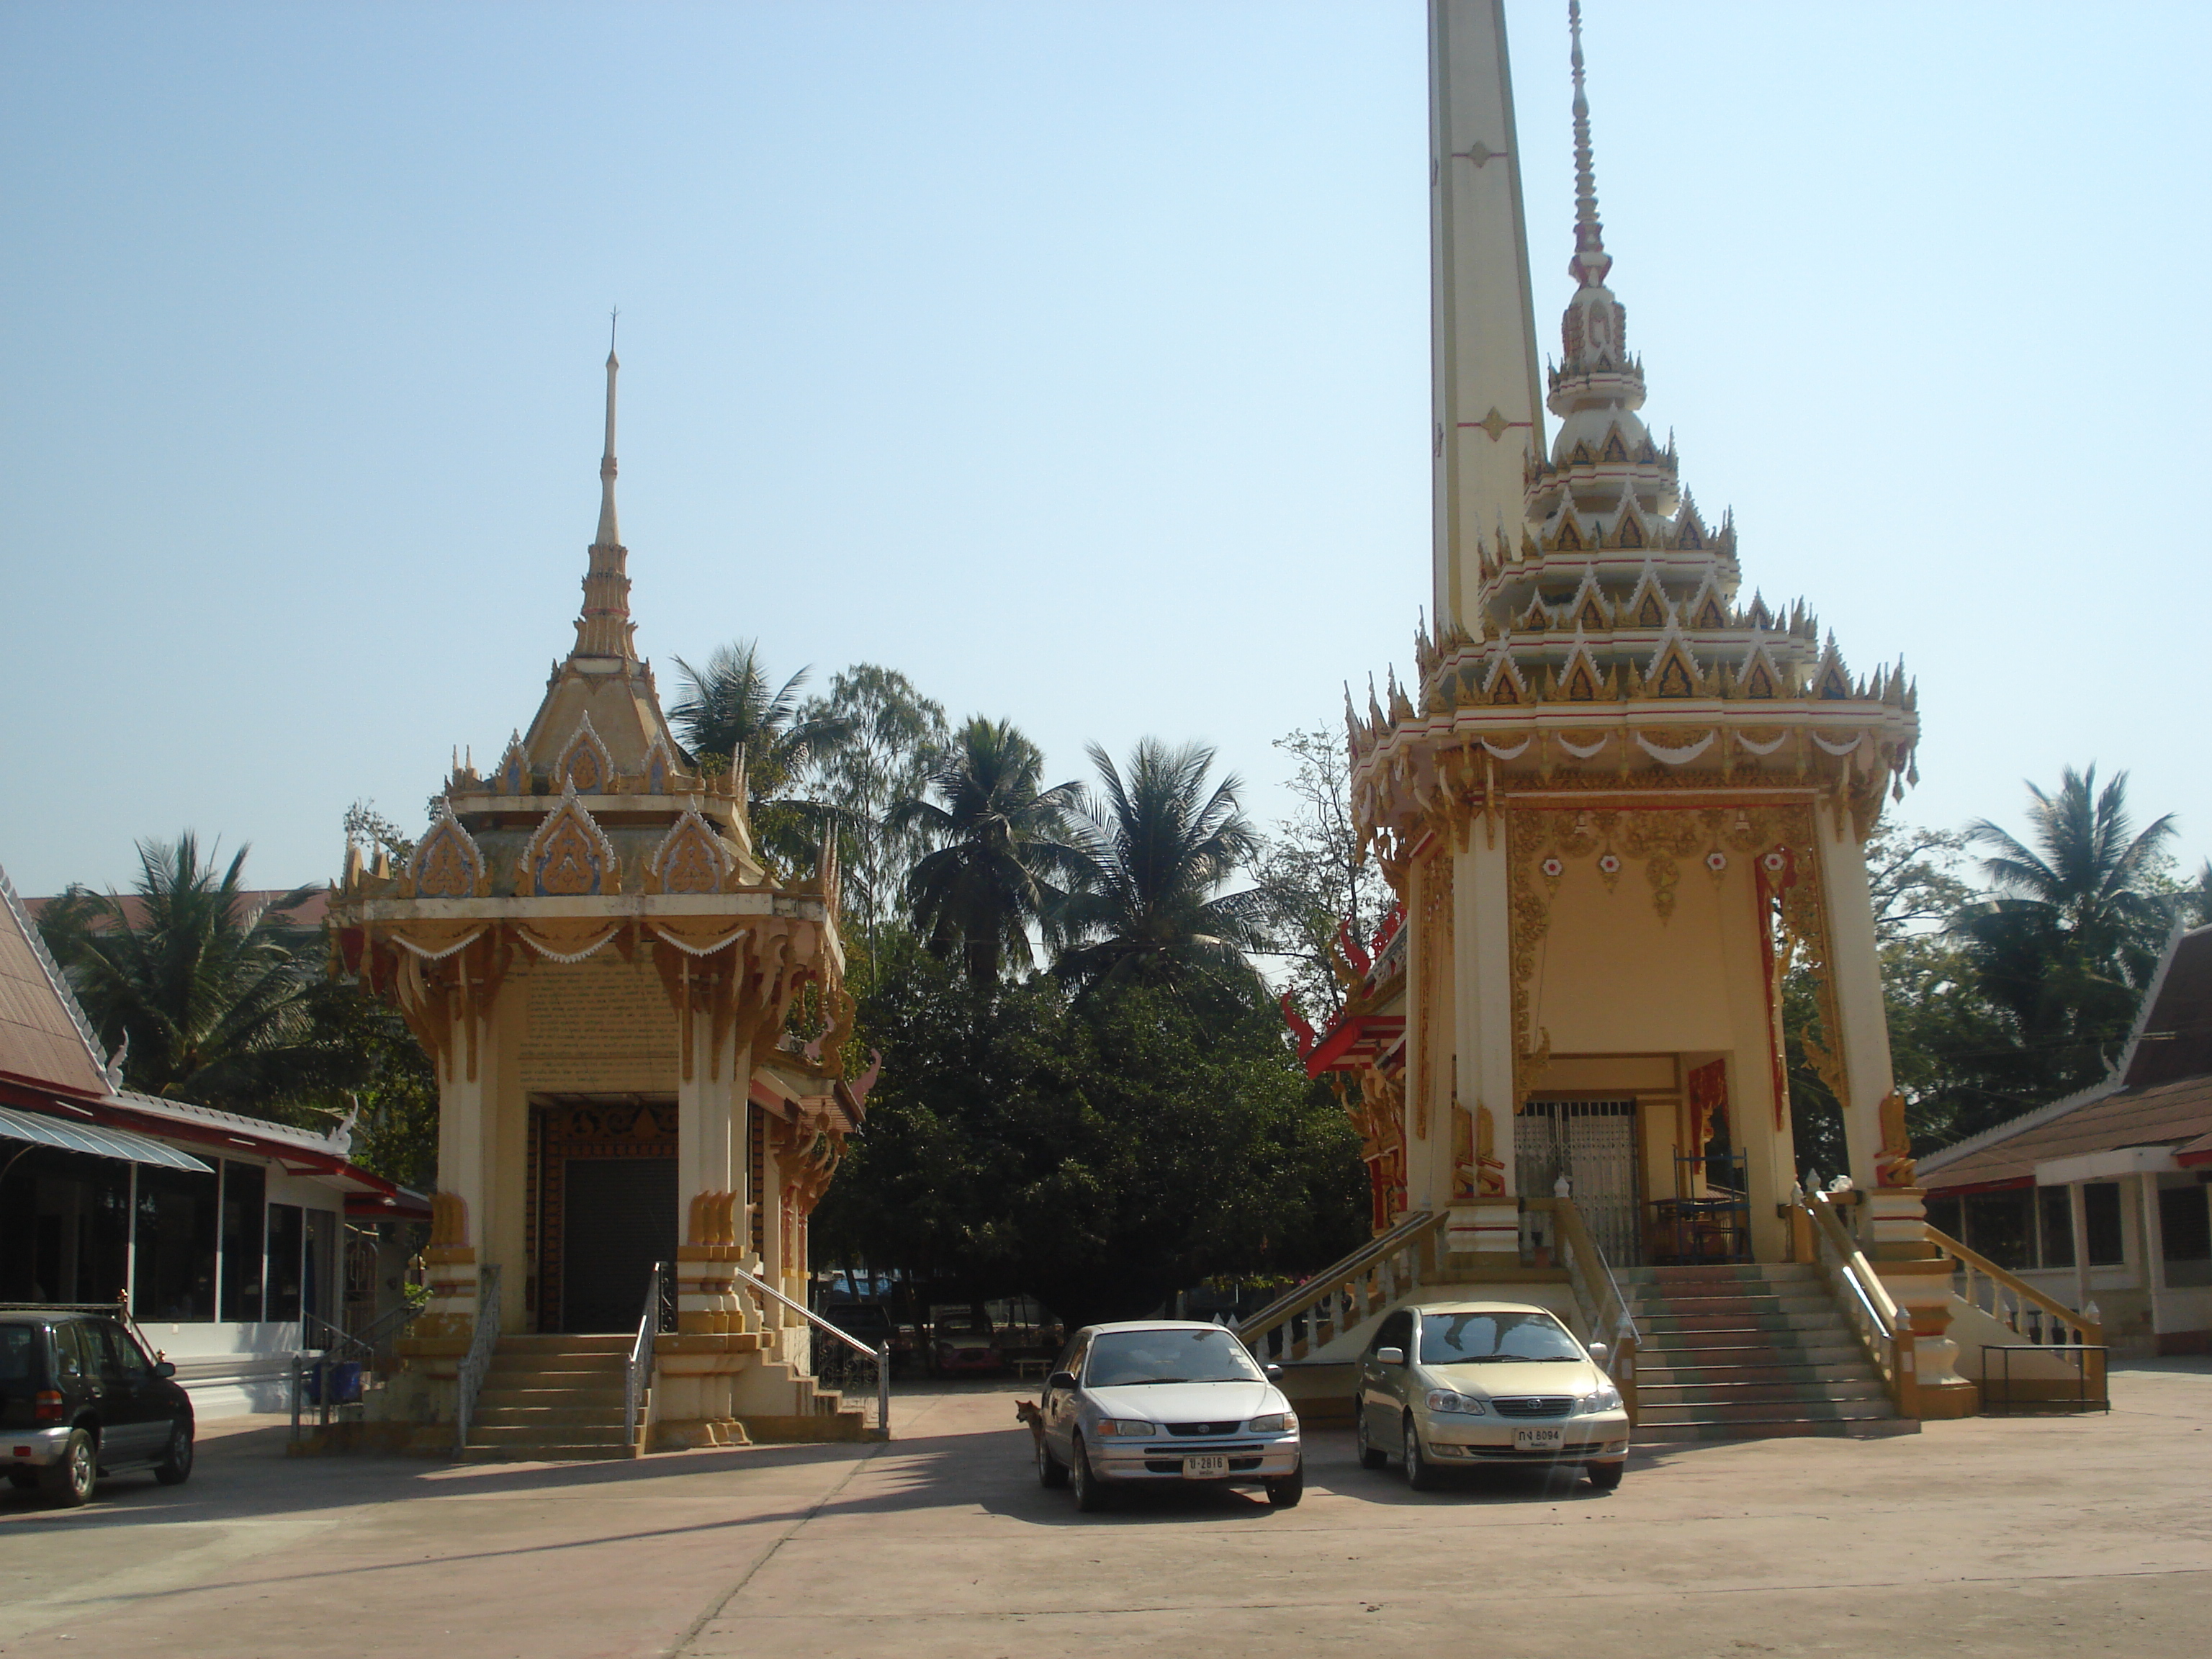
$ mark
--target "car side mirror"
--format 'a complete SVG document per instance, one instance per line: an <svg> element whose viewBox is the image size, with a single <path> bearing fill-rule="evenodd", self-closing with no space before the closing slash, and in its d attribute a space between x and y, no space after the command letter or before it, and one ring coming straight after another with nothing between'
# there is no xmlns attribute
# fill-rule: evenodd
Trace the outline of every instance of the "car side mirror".
<svg viewBox="0 0 2212 1659"><path fill-rule="evenodd" d="M1402 1365L1407 1362L1403 1347L1395 1346L1382 1346L1376 1351L1375 1358L1379 1364L1389 1365Z"/></svg>
<svg viewBox="0 0 2212 1659"><path fill-rule="evenodd" d="M1064 1370L1052 1372L1047 1381L1047 1389L1065 1389L1073 1391L1079 1386L1074 1373Z"/></svg>
<svg viewBox="0 0 2212 1659"><path fill-rule="evenodd" d="M1589 1355L1595 1361L1601 1363L1607 1359L1609 1352L1608 1345L1601 1341L1594 1341L1586 1345Z"/></svg>
<svg viewBox="0 0 2212 1659"><path fill-rule="evenodd" d="M1279 1364L1269 1363L1263 1366L1263 1372L1269 1383L1280 1383L1285 1374L1284 1369Z"/></svg>
<svg viewBox="0 0 2212 1659"><path fill-rule="evenodd" d="M173 1377L176 1374L177 1368L173 1363L162 1360L157 1362L153 1368L154 1375L158 1378L165 1379Z"/></svg>

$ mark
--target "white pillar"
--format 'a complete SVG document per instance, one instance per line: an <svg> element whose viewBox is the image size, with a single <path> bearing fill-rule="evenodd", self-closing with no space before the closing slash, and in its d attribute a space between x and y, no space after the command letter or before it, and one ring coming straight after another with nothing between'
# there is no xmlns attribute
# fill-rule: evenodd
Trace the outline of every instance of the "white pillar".
<svg viewBox="0 0 2212 1659"><path fill-rule="evenodd" d="M2084 1183L2077 1180L2068 1183L2070 1234L2073 1244L2075 1295L2075 1307L2077 1313L2084 1313L2091 1301L2089 1260L2086 1222L2086 1205ZM1965 1212L1962 1200L1962 1224Z"/></svg>
<svg viewBox="0 0 2212 1659"><path fill-rule="evenodd" d="M1840 1030L1833 1035L1844 1068L1847 1097L1840 1102L1850 1176L1857 1187L1868 1191L1878 1185L1875 1158L1881 1147L1880 1106L1893 1085L1878 949L1863 854L1846 809L1828 802L1816 809L1819 874L1829 947L1829 974Z"/></svg>
<svg viewBox="0 0 2212 1659"><path fill-rule="evenodd" d="M1454 1031L1460 1103L1478 1118L1486 1109L1491 1123L1492 1154L1503 1166L1504 1196L1463 1206L1455 1217L1449 1248L1495 1256L1518 1255L1519 1209L1517 1198L1516 1064L1519 1039L1513 1024L1508 832L1502 812L1490 823L1479 818L1469 826L1466 850L1456 853L1454 886ZM1437 1196L1440 1205L1449 1202L1449 1184ZM1436 1162L1449 1176L1449 1153Z"/></svg>
<svg viewBox="0 0 2212 1659"><path fill-rule="evenodd" d="M2164 1282L2166 1273L2157 1174L2146 1171L2140 1176L2140 1188L2142 1234L2144 1243L2142 1261L2151 1311L2154 1352L2156 1336L2164 1331Z"/></svg>

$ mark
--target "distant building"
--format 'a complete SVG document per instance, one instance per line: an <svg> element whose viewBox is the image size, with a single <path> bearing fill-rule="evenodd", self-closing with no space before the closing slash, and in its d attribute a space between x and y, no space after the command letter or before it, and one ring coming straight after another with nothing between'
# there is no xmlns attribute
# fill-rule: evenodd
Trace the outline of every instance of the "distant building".
<svg viewBox="0 0 2212 1659"><path fill-rule="evenodd" d="M349 1130L319 1132L128 1091L3 872L0 875L0 1301L112 1304L125 1299L150 1344L174 1362L203 1418L283 1407L289 1354L323 1348L345 1317L348 1232L428 1218L428 1200L350 1162Z"/></svg>
<svg viewBox="0 0 2212 1659"><path fill-rule="evenodd" d="M2212 1352L2212 927L2175 935L2146 994L2127 1048L2106 1081L1935 1153L1921 1162L1930 1222L1975 1251L2080 1310L2094 1303L2113 1346L2166 1352Z"/></svg>

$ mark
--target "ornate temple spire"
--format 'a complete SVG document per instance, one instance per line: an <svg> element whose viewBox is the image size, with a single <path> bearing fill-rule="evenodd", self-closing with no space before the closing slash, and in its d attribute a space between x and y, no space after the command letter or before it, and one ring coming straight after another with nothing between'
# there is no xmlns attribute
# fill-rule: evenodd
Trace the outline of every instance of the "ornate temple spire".
<svg viewBox="0 0 2212 1659"><path fill-rule="evenodd" d="M626 549L621 544L615 496L617 379L620 364L614 350L611 322L611 345L605 365L607 377L605 444L599 469L602 498L595 539L588 552L587 573L583 580L584 603L577 623L577 641L573 656L630 659L635 656L627 602L630 584L626 574Z"/></svg>
<svg viewBox="0 0 2212 1659"><path fill-rule="evenodd" d="M1579 0L1570 0L1571 60L1574 91L1572 103L1576 186L1576 248L1568 270L1583 287L1602 286L1613 264L1602 244L1602 225L1598 217L1582 43Z"/></svg>

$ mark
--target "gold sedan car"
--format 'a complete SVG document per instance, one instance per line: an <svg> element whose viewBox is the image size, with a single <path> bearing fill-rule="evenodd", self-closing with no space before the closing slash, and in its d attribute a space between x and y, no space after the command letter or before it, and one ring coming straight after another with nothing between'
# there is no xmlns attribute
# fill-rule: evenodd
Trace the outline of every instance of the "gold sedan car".
<svg viewBox="0 0 2212 1659"><path fill-rule="evenodd" d="M1504 1302L1454 1301L1396 1310L1383 1319L1359 1362L1355 1421L1360 1462L1376 1470L1397 1456L1412 1488L1429 1491L1440 1470L1488 1464L1579 1464L1595 1487L1617 1488L1624 1470L1631 1426L1621 1396L1601 1365L1605 1345L1585 1347L1551 1312L1539 1306Z"/></svg>

